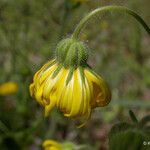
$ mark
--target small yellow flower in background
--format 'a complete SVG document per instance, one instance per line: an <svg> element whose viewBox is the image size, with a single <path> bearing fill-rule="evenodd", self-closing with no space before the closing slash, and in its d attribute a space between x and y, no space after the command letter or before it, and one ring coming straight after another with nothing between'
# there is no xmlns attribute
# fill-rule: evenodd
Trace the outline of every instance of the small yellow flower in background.
<svg viewBox="0 0 150 150"><path fill-rule="evenodd" d="M18 90L18 86L16 82L5 82L7 83L0 84L0 95L7 95L16 93Z"/></svg>
<svg viewBox="0 0 150 150"><path fill-rule="evenodd" d="M53 140L45 140L42 145L42 146L44 149L45 150L63 150L62 147L63 146L59 143Z"/></svg>
<svg viewBox="0 0 150 150"><path fill-rule="evenodd" d="M49 140L45 140L42 145L43 149L44 150L76 150L78 146L77 147L74 143L66 141L62 143L56 142L58 141L51 140L47 139Z"/></svg>
<svg viewBox="0 0 150 150"><path fill-rule="evenodd" d="M57 47L56 52L56 58L50 61L43 66L34 76L33 82L30 86L30 93L33 98L34 96L38 103L42 105L45 109L45 116L48 116L52 109L56 107L65 115L63 116L79 119L81 118L87 120L91 114L91 110L97 107L104 107L110 102L111 98L111 93L109 88L104 80L92 70L86 62L88 57L88 51L86 46L81 42L77 41L73 39L65 39L60 42Z"/></svg>

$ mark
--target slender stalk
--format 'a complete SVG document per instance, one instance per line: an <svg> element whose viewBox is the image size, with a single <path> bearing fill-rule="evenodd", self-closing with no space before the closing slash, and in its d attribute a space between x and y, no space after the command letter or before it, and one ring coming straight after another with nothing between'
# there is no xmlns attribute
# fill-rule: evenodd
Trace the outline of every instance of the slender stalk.
<svg viewBox="0 0 150 150"><path fill-rule="evenodd" d="M73 34L72 37L72 38L77 39L78 39L80 33L82 29L87 23L91 18L98 14L99 14L109 11L107 12L111 11L114 11L120 13L120 12L122 13L126 13L134 17L145 29L148 33L150 36L150 29L149 27L141 17L135 12L131 10L126 7L122 6L106 6L104 7L103 7L96 9L95 10L91 12L81 20L75 29Z"/></svg>
<svg viewBox="0 0 150 150"><path fill-rule="evenodd" d="M64 4L64 13L61 21L62 23L60 24L62 24L59 35L59 39L61 39L64 35L64 30L67 23L68 19L70 15L70 10L72 9L68 8L67 4L67 0L66 0Z"/></svg>

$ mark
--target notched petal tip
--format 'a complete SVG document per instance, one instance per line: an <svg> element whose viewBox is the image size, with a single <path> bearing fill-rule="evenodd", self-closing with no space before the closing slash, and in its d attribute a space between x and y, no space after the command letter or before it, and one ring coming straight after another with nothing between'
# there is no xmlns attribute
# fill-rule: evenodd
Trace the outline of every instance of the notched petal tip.
<svg viewBox="0 0 150 150"><path fill-rule="evenodd" d="M81 128L86 125L89 120L91 117L91 108L89 108L87 113L83 116L81 116L78 118L79 124L78 122L77 128Z"/></svg>
<svg viewBox="0 0 150 150"><path fill-rule="evenodd" d="M45 112L44 116L47 117L48 117L51 111L55 106L55 103L54 102L50 102L48 106L47 104L45 107Z"/></svg>
<svg viewBox="0 0 150 150"><path fill-rule="evenodd" d="M48 117L50 113L51 110L46 109L46 108L45 106L44 117Z"/></svg>

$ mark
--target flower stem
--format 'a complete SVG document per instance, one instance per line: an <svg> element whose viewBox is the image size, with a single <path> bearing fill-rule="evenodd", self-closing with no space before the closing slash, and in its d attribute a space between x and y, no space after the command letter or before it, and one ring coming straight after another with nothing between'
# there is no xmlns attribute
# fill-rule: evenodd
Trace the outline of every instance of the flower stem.
<svg viewBox="0 0 150 150"><path fill-rule="evenodd" d="M72 37L72 38L77 39L78 39L80 33L82 29L91 18L98 14L99 14L109 11L114 11L119 12L126 13L134 17L145 29L148 33L150 36L150 29L149 27L141 17L135 12L131 10L126 7L122 6L106 6L104 7L98 8L91 12L81 20L75 29L73 34Z"/></svg>

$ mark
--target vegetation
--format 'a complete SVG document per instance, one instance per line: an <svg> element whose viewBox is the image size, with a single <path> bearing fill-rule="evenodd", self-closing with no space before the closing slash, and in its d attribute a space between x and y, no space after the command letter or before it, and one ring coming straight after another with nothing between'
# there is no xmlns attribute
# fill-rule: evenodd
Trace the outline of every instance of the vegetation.
<svg viewBox="0 0 150 150"><path fill-rule="evenodd" d="M0 63L2 67L0 69L0 84L9 82L15 84L15 88L11 94L10 89L2 94L0 86L0 149L5 150L34 150L38 150L42 149L42 144L44 140L49 139L56 140L69 149L104 150L109 149L116 150L120 150L118 147L122 147L119 141L125 141L126 149L141 150L150 148L148 144L148 139L150 142L150 128L149 126L150 114L150 56L149 45L150 39L148 35L135 20L125 14L107 13L95 16L82 32L80 36L81 40L88 44L90 48L89 63L97 73L101 75L110 85L112 93L112 99L110 103L107 107L97 108L93 110L91 118L84 127L77 129L74 121L64 117L63 114L56 109L52 111L49 117L44 118L44 112L42 108L29 94L29 86L33 79L33 76L38 69L55 55L55 48L57 43L62 39L70 36L78 23L88 12L98 7L113 4L126 6L139 13L149 26L150 24L149 15L150 13L148 0L135 0L119 1L115 0L111 1L99 0L47 0L33 0L29 1L23 0L0 0ZM130 117L128 113L131 108ZM145 140L146 145L142 144ZM135 140L132 144L133 137ZM136 147L129 147L134 145ZM115 146L118 145L117 149Z"/></svg>

